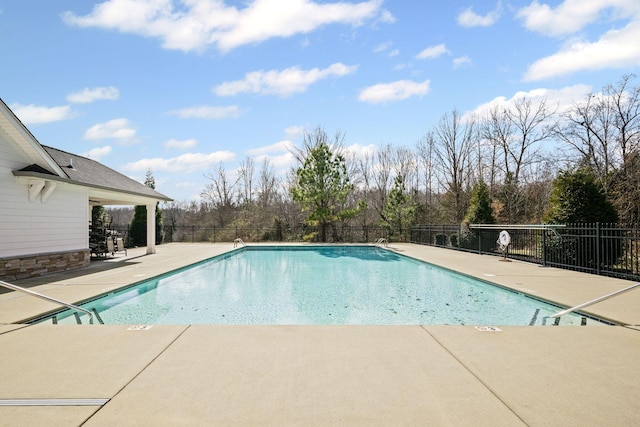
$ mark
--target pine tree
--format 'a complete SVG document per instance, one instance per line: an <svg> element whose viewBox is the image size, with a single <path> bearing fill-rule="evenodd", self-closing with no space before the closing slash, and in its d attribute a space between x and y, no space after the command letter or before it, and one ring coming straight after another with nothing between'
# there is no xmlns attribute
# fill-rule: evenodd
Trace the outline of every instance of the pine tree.
<svg viewBox="0 0 640 427"><path fill-rule="evenodd" d="M142 246L146 245L147 235L147 213L146 206L142 205L134 206L134 215L129 230L129 244L136 246ZM159 207L159 203L157 203L155 214L156 236L155 243L160 244L163 238L162 231L162 211ZM146 175L144 184L150 188L155 189L155 180L150 169L148 169Z"/></svg>
<svg viewBox="0 0 640 427"><path fill-rule="evenodd" d="M345 160L342 155L333 153L325 140L325 135L318 130L320 134L316 135L316 143L310 150L302 166L296 170L297 181L291 190L293 200L301 205L303 212L307 213L305 222L310 226L320 226L320 241L327 242L327 228L336 222L356 215L362 207L351 209L344 208L348 196L355 189L348 177ZM310 240L316 237L315 233L310 233L305 239Z"/></svg>
<svg viewBox="0 0 640 427"><path fill-rule="evenodd" d="M473 186L470 202L465 221L470 224L494 224L495 220L491 203L491 199L489 189L484 181L480 180Z"/></svg>
<svg viewBox="0 0 640 427"><path fill-rule="evenodd" d="M618 215L612 203L606 198L602 186L597 182L594 173L586 168L581 168L574 171L561 172L554 181L550 201L551 206L545 217L545 221L558 224L599 222L608 223L614 223L618 221Z"/></svg>
<svg viewBox="0 0 640 427"><path fill-rule="evenodd" d="M382 212L382 225L388 228L391 236L397 233L401 236L409 229L414 219L416 210L416 206L407 193L403 176L398 174L394 180L394 184L389 194Z"/></svg>

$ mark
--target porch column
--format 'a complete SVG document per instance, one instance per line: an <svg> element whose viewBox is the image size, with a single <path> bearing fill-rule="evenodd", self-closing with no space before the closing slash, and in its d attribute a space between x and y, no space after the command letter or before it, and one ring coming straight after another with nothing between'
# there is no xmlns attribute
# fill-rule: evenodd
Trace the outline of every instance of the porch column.
<svg viewBox="0 0 640 427"><path fill-rule="evenodd" d="M155 211L156 204L154 203L146 205L147 217L147 249L146 254L155 254L156 252L155 244L156 236Z"/></svg>

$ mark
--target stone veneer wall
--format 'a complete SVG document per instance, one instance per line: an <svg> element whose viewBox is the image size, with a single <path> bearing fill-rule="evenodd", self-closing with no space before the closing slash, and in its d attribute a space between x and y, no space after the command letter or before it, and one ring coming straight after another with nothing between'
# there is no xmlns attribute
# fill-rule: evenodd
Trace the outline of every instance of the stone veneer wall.
<svg viewBox="0 0 640 427"><path fill-rule="evenodd" d="M0 258L0 280L9 281L17 280L62 271L80 268L88 266L91 260L91 255L89 249L84 250L79 250L63 252L39 254L35 255L4 258Z"/></svg>

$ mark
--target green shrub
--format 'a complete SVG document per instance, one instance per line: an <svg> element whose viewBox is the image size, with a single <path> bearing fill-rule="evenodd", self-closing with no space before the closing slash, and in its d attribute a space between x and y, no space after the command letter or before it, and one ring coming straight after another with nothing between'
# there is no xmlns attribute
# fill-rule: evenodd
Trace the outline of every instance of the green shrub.
<svg viewBox="0 0 640 427"><path fill-rule="evenodd" d="M445 246L447 242L447 235L445 234L436 234L434 237L435 245L441 246Z"/></svg>

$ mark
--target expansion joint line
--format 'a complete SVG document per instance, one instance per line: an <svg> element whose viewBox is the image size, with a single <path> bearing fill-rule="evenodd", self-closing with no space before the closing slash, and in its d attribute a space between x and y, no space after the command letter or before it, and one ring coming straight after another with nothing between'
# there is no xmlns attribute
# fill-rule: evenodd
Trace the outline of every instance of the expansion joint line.
<svg viewBox="0 0 640 427"><path fill-rule="evenodd" d="M426 329L425 325L420 325L420 328L428 334L443 350L449 354L471 375L475 378L497 399L516 417L525 425L529 425L526 421L507 404L497 393L492 390L493 389L475 373L459 358L451 351L439 340L431 333Z"/></svg>
<svg viewBox="0 0 640 427"><path fill-rule="evenodd" d="M182 331L172 340L154 357L135 375L118 390L110 400L111 401L116 397L128 386L144 372L148 368L168 349L192 326L187 324L187 327ZM87 422L105 406L103 406L97 411L92 414L84 421L79 425L82 426Z"/></svg>

